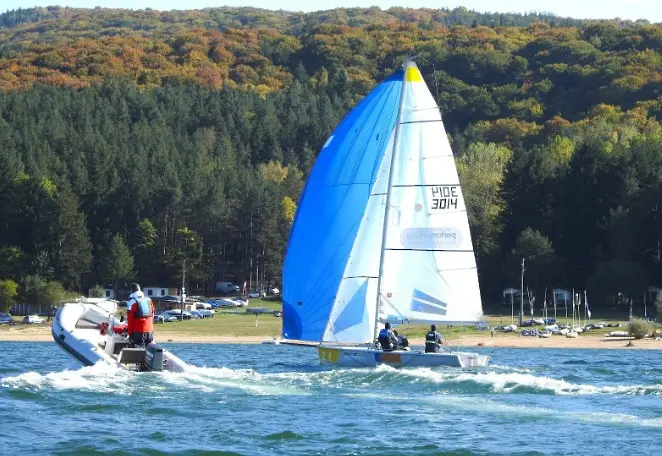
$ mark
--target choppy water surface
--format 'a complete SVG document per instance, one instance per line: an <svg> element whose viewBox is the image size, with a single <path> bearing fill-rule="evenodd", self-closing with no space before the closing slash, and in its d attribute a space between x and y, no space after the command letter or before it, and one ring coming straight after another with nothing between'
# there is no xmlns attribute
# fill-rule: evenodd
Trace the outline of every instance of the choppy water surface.
<svg viewBox="0 0 662 456"><path fill-rule="evenodd" d="M449 368L398 370L387 368L350 370L319 367L315 349L272 345L231 345L167 344L167 348L197 367L186 373L134 373L98 366L81 368L54 343L0 342L0 454L164 454L319 455L564 454L655 454L662 446L662 351L588 350L479 349L493 358L490 368L467 370Z"/></svg>

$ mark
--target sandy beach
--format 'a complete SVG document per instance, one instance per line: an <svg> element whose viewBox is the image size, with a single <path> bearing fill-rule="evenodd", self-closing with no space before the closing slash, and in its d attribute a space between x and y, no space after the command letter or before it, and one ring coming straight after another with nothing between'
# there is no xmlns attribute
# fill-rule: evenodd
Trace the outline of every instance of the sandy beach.
<svg viewBox="0 0 662 456"><path fill-rule="evenodd" d="M646 339L632 341L633 347L625 347L631 340L627 338L609 338L593 335L587 335L572 339L561 336L554 336L548 339L533 337L526 337L514 334L495 333L494 338L487 332L483 334L476 334L457 336L448 341L448 347L475 347L479 346L492 347L533 348L568 348L591 349L621 349L625 348L640 349L662 349L662 340ZM161 330L156 332L155 336L159 342L190 343L224 343L257 344L274 337L261 335L255 336L209 335L191 335ZM31 342L52 341L50 326L32 326L0 327L0 341L14 341ZM423 339L411 338L410 345L424 345Z"/></svg>

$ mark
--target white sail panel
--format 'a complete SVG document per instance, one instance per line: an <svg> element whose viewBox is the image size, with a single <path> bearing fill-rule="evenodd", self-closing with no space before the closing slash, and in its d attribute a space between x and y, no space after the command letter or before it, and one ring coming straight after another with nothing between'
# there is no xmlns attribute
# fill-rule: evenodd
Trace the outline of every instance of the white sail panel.
<svg viewBox="0 0 662 456"><path fill-rule="evenodd" d="M380 310L380 320L398 322L405 321L421 323L429 322L468 323L482 320L482 308L474 254L470 252L439 252L387 250L385 260L387 267L382 283L382 296Z"/></svg>
<svg viewBox="0 0 662 456"><path fill-rule="evenodd" d="M464 200L453 156L436 103L415 66L407 68L400 127L400 137L396 148L394 169L391 178L390 203L381 291L380 319L405 320L421 322L474 322L482 319L482 308L474 254Z"/></svg>
<svg viewBox="0 0 662 456"><path fill-rule="evenodd" d="M322 340L326 342L346 342L363 343L372 341L373 336L377 299L377 278L379 271L379 259L381 247L386 195L393 143L393 131L391 133L373 184L367 206L347 263Z"/></svg>
<svg viewBox="0 0 662 456"><path fill-rule="evenodd" d="M377 279L365 277L349 277L342 280L330 319L322 340L324 342L353 343L366 343L371 341L373 337L373 329L375 318L375 307L377 287Z"/></svg>

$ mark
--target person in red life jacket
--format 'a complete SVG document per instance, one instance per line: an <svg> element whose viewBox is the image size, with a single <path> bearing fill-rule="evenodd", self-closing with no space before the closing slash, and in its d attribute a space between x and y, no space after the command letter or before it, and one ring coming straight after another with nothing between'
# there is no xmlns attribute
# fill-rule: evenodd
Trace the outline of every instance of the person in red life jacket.
<svg viewBox="0 0 662 456"><path fill-rule="evenodd" d="M133 283L131 287L132 294L130 295L130 299L127 304L127 314L128 326L127 331L130 339L135 347L145 347L153 341L153 322L155 311L154 307L150 299L145 297L138 284Z"/></svg>

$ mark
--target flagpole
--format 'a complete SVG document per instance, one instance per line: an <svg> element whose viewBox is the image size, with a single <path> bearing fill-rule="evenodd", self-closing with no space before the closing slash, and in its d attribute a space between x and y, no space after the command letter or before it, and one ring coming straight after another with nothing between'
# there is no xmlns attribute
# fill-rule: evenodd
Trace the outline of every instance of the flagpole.
<svg viewBox="0 0 662 456"><path fill-rule="evenodd" d="M575 298L574 287L572 290L572 325L574 331L575 321Z"/></svg>
<svg viewBox="0 0 662 456"><path fill-rule="evenodd" d="M643 296L644 308L644 316L646 319L647 315L647 307L646 294L645 292Z"/></svg>

